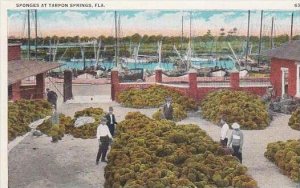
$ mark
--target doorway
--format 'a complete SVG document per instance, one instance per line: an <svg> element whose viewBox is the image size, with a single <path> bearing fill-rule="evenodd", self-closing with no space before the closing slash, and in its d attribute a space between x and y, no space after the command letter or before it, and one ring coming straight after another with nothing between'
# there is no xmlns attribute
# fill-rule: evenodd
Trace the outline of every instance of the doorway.
<svg viewBox="0 0 300 188"><path fill-rule="evenodd" d="M288 68L281 68L282 74L282 80L281 78L282 82L281 93L281 97L284 98L288 95L288 86L289 88L288 84L289 74Z"/></svg>

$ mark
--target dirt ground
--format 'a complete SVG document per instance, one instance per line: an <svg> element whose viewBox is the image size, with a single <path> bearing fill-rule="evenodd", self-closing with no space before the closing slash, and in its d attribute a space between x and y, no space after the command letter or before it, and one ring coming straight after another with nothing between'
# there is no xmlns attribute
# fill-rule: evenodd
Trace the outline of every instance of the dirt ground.
<svg viewBox="0 0 300 188"><path fill-rule="evenodd" d="M104 171L105 163L100 163L97 167L95 160L98 148L98 143L96 139L77 139L65 134L61 142L55 143L51 143L51 138L44 135L40 137L34 137L30 134L9 152L9 188L72 188L96 188L103 187L104 181ZM264 188L294 188L298 186L286 176L280 173L279 169L272 163L267 160L263 155L266 149L268 143L280 140L296 139L300 139L300 132L291 129L287 124L290 116L277 114L269 127L264 130L250 131L251 130L244 131L245 138L243 152L243 164L248 167L250 173L258 183L259 187ZM113 106L117 121L123 120L128 111L140 111L148 116L152 115L156 109L144 109L140 110L121 107L118 103L110 101L110 85L78 85L73 87L74 93L74 100L64 103L59 98L58 111L71 116L77 111L89 107L100 107L107 111L109 106ZM197 124L200 128L204 130L215 140L219 141L220 128L205 120L200 117L199 112L189 114L189 117L178 123L181 124L190 123ZM56 85L57 89L61 89L61 85ZM93 95L93 100L90 99Z"/></svg>

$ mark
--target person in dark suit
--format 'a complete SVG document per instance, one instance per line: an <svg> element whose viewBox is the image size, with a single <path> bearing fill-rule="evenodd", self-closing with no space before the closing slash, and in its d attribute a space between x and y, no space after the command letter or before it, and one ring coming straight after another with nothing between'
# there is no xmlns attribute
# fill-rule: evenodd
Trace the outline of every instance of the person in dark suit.
<svg viewBox="0 0 300 188"><path fill-rule="evenodd" d="M165 119L169 120L173 120L173 107L171 103L172 102L172 98L171 97L167 97L166 100L166 102L163 107L163 114Z"/></svg>
<svg viewBox="0 0 300 188"><path fill-rule="evenodd" d="M115 126L116 125L117 125L116 119L114 114L113 113L113 108L111 107L109 107L109 112L106 116L107 121L107 125L109 129L112 136L114 136Z"/></svg>
<svg viewBox="0 0 300 188"><path fill-rule="evenodd" d="M57 109L57 104L58 94L57 96L56 92L53 91L48 88L46 89L47 95L47 101L56 107L54 108Z"/></svg>

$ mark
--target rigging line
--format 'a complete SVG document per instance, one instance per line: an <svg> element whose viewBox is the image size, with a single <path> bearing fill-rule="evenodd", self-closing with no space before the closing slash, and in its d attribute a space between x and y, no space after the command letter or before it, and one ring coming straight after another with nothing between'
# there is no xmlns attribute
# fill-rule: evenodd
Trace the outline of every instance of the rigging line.
<svg viewBox="0 0 300 188"><path fill-rule="evenodd" d="M59 61L61 61L61 60L66 53L69 47L68 45L65 51L60 58Z"/></svg>
<svg viewBox="0 0 300 188"><path fill-rule="evenodd" d="M61 96L63 96L63 95L60 91L56 86L54 82L49 78L51 77L47 77L48 79L52 84Z"/></svg>

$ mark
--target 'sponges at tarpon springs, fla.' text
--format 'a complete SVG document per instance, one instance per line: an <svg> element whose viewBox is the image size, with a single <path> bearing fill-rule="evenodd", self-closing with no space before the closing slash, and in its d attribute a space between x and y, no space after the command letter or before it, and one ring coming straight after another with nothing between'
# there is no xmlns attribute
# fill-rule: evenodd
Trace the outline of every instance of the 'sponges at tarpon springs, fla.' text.
<svg viewBox="0 0 300 188"><path fill-rule="evenodd" d="M35 8L42 7L59 8L73 8L73 7L77 8L81 8L88 7L86 8L100 7L104 7L104 4L102 3L94 3L96 4L88 3L18 3L17 2L16 7L21 8Z"/></svg>

